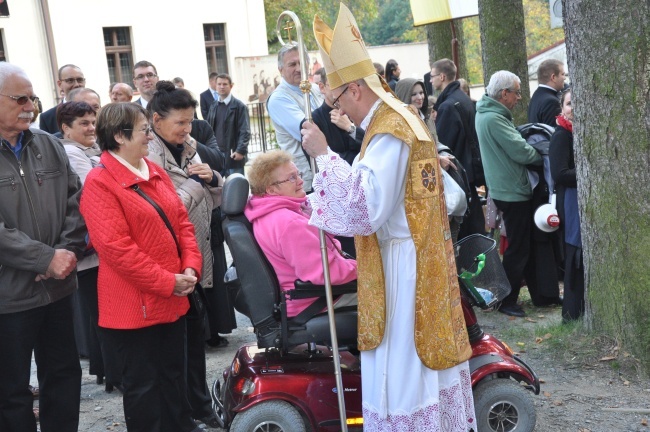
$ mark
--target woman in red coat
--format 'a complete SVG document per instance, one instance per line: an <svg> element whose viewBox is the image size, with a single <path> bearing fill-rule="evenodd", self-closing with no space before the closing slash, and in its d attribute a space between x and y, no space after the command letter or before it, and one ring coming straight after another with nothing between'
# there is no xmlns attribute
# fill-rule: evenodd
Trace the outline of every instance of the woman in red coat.
<svg viewBox="0 0 650 432"><path fill-rule="evenodd" d="M81 211L87 224L90 238L101 262L98 281L99 325L111 350L116 351L122 364L123 405L128 431L185 432L199 430L191 417L191 411L185 395L184 366L184 349L185 315L189 308L188 295L193 291L202 267L202 258L196 243L193 227L171 181L163 169L147 160L148 144L152 137L148 114L140 105L132 103L118 103L104 106L97 119L97 140L102 150L101 165L90 172L85 183L81 201ZM138 188L160 207L171 224L176 240L155 208L137 192Z"/></svg>

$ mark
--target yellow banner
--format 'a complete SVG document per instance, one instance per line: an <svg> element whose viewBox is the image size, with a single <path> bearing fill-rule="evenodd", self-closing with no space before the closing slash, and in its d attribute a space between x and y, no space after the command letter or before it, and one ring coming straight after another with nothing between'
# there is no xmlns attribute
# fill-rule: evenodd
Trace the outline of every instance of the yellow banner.
<svg viewBox="0 0 650 432"><path fill-rule="evenodd" d="M414 20L414 25L417 26L471 16L478 15L478 0L410 0L411 8Z"/></svg>

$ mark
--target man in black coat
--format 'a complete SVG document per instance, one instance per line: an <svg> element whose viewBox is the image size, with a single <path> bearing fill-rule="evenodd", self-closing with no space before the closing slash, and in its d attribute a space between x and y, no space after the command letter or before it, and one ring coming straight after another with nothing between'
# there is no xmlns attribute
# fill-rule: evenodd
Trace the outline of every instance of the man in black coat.
<svg viewBox="0 0 650 432"><path fill-rule="evenodd" d="M531 98L528 109L528 122L533 123L543 123L556 128L556 116L560 114L561 110L559 99L559 92L564 89L565 77L565 70L564 65L561 61L554 59L543 60L537 71L539 85Z"/></svg>
<svg viewBox="0 0 650 432"><path fill-rule="evenodd" d="M61 102L66 102L70 91L76 88L84 88L86 80L83 73L79 67L72 64L67 64L59 68L58 75L57 86L64 95L64 100ZM56 112L58 105L56 105L41 114L39 118L39 128L44 131L53 134L59 132L56 117Z"/></svg>
<svg viewBox="0 0 650 432"><path fill-rule="evenodd" d="M314 76L314 80L318 85L319 89L323 96L324 100L323 104L312 112L312 117L313 121L319 128L325 136L330 148L351 165L357 155L359 154L365 134L364 130L356 127L347 115L341 115L338 110L334 105L335 100L329 85L325 68L320 68ZM351 256L356 257L354 241L352 237L336 236L341 244L342 250Z"/></svg>
<svg viewBox="0 0 650 432"><path fill-rule="evenodd" d="M441 92L433 108L437 113L436 120L436 130L440 142L449 147L454 155L460 162L466 171L471 191L469 215L465 217L461 225L458 238L460 239L475 233L485 234L485 220L476 188L482 185L478 179L472 163L472 147L478 147L478 140L475 128L475 105L468 95L460 88L460 84L456 79L457 68L452 60L442 59L432 63L431 76L431 83L434 90Z"/></svg>
<svg viewBox="0 0 650 432"><path fill-rule="evenodd" d="M250 124L248 110L245 104L230 94L234 84L228 74L218 74L215 81L218 97L209 108L207 119L215 134L219 148L225 156L225 166L224 171L226 176L235 173L244 174L244 170L250 137Z"/></svg>
<svg viewBox="0 0 650 432"><path fill-rule="evenodd" d="M203 119L207 121L209 110L212 104L218 97L216 84L218 73L212 72L209 76L209 88L205 91L200 94L200 107Z"/></svg>
<svg viewBox="0 0 650 432"><path fill-rule="evenodd" d="M324 68L320 68L315 74L314 79L319 81L317 84L324 97L324 103L312 112L313 121L324 134L331 149L337 153L351 165L357 154L359 154L363 138L365 134L363 130L356 127L350 119L345 115L340 115L339 110L334 107L332 93L328 84L326 72Z"/></svg>

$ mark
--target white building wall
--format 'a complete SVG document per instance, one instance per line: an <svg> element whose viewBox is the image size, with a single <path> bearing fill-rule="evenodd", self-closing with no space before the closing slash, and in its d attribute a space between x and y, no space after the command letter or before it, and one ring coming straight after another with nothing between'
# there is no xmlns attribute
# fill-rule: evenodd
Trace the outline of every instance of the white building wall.
<svg viewBox="0 0 650 432"><path fill-rule="evenodd" d="M171 79L177 76L183 77L187 89L197 95L208 87L208 67L206 62L203 24L225 23L227 61L232 74L235 70L235 57L264 56L268 54L263 0L186 0L181 2L126 0L48 0L58 67L70 63L78 65L87 79L86 86L98 92L104 104L108 102L109 78L103 36L103 27L130 27L134 63L146 59L156 66L160 79ZM40 0L9 0L10 18L0 19L0 26L4 33L7 60L26 69L33 83L35 91L41 98L45 109L54 105L57 90L51 76L44 30L39 8Z"/></svg>

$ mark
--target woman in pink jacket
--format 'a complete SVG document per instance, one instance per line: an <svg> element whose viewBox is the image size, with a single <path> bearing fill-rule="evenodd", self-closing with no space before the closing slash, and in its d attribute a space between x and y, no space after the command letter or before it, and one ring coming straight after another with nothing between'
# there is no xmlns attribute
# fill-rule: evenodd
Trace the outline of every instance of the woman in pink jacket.
<svg viewBox="0 0 650 432"><path fill-rule="evenodd" d="M276 272L282 291L293 289L295 280L309 281L320 285L324 284L318 228L308 225L310 209L303 187L302 176L292 161L292 156L287 152L277 150L256 157L248 174L252 195L245 209L245 215L252 223L255 238ZM334 285L346 283L356 279L357 264L355 260L345 258L340 251L340 243L330 235L326 235L331 282ZM287 300L287 315L291 317L296 316L317 299ZM347 294L336 299L335 307L356 305L356 294Z"/></svg>
<svg viewBox="0 0 650 432"><path fill-rule="evenodd" d="M101 165L93 169L87 176L81 199L81 212L87 224L89 235L101 262L98 279L99 325L109 350L116 352L121 367L124 412L128 431L169 432L196 432L202 430L194 423L186 396L184 373L185 363L185 315L189 308L188 297L200 276L203 262L187 212L165 170L145 158L149 154L148 144L152 137L148 114L138 103L114 103L103 107L97 118L97 140L102 150ZM151 202L160 208L168 220L170 229Z"/></svg>

